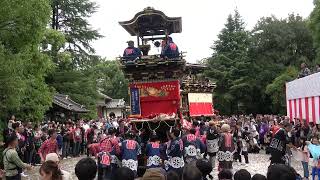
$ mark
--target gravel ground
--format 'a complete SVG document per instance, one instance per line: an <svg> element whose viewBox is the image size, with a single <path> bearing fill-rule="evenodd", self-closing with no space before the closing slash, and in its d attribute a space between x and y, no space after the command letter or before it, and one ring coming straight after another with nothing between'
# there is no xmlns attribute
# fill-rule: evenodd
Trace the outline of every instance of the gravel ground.
<svg viewBox="0 0 320 180"><path fill-rule="evenodd" d="M240 169L247 169L252 175L257 173L261 174L266 175L267 171L267 167L268 167L270 163L269 158L271 156L260 153L261 154L249 154L249 162L250 162L249 166L239 165L241 164L235 163L234 164L234 172ZM72 173L72 175L75 180L77 179L74 173L74 168L76 163L83 157L78 157L80 158L73 158L62 160L61 165L62 169ZM32 171L24 172L29 176L21 178L24 180L39 180L39 167L35 167ZM292 166L296 169L298 173L303 174L303 170L300 162L293 160L292 162ZM217 172L215 169L212 174L215 180L216 178L217 180Z"/></svg>

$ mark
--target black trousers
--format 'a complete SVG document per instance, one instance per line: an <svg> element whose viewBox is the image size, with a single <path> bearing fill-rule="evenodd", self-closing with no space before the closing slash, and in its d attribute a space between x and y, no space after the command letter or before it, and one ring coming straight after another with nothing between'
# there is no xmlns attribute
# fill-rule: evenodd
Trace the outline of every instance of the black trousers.
<svg viewBox="0 0 320 180"><path fill-rule="evenodd" d="M242 156L243 155L245 159L245 163L248 164L249 162L248 156L248 152L242 152ZM239 161L241 164L242 160L241 155Z"/></svg>
<svg viewBox="0 0 320 180"><path fill-rule="evenodd" d="M281 153L275 152L271 152L271 156L270 161L271 159L271 164L285 164L285 161L283 159L283 155Z"/></svg>
<svg viewBox="0 0 320 180"><path fill-rule="evenodd" d="M22 175L18 174L14 176L6 176L6 180L21 180L21 176Z"/></svg>

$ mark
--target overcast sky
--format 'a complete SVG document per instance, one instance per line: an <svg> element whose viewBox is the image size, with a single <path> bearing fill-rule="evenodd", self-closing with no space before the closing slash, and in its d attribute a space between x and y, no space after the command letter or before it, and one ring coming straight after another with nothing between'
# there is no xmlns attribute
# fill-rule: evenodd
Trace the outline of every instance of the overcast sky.
<svg viewBox="0 0 320 180"><path fill-rule="evenodd" d="M113 59L122 54L128 40L136 40L136 38L129 35L118 23L118 21L124 21L132 19L135 14L148 6L154 7L155 9L163 11L168 17L182 17L182 33L172 35L173 39L179 47L180 51L187 51L187 56L186 58L188 62L195 62L203 58L209 57L213 52L210 48L220 31L224 26L228 14L233 13L234 9L237 8L245 21L247 29L251 29L261 17L273 15L284 18L293 12L298 14L304 17L308 17L313 8L313 0L94 0L99 6L98 12L94 13L90 21L93 27L98 30L105 38L92 42L98 54L109 59Z"/></svg>

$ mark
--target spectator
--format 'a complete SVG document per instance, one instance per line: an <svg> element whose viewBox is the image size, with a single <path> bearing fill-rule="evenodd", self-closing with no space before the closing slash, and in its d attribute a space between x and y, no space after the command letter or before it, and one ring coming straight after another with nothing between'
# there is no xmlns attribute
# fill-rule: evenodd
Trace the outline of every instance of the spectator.
<svg viewBox="0 0 320 180"><path fill-rule="evenodd" d="M251 179L252 180L267 180L267 178L263 175L259 174L255 174Z"/></svg>
<svg viewBox="0 0 320 180"><path fill-rule="evenodd" d="M78 124L77 122L76 127L73 131L73 138L74 142L73 147L73 155L74 157L78 157L80 153L80 147L82 140L81 135L82 137L82 133L81 128L79 122Z"/></svg>
<svg viewBox="0 0 320 180"><path fill-rule="evenodd" d="M317 64L316 66L315 73L316 73L320 72L320 64Z"/></svg>
<svg viewBox="0 0 320 180"><path fill-rule="evenodd" d="M63 180L62 174L58 166L59 165L52 161L47 161L43 163L40 168L39 171L41 178L41 179L46 180Z"/></svg>
<svg viewBox="0 0 320 180"><path fill-rule="evenodd" d="M20 180L21 178L22 169L30 169L33 167L32 166L22 162L22 160L20 159L16 150L16 148L18 145L18 138L14 133L6 138L7 142L6 143L7 147L3 152L3 161L6 180Z"/></svg>
<svg viewBox="0 0 320 180"><path fill-rule="evenodd" d="M227 169L223 169L219 172L218 177L218 179L221 180L232 180L233 176L231 171Z"/></svg>
<svg viewBox="0 0 320 180"><path fill-rule="evenodd" d="M294 170L288 166L287 166L283 164L273 164L275 165L271 165L268 169L267 176L267 180L296 180L296 174Z"/></svg>
<svg viewBox="0 0 320 180"><path fill-rule="evenodd" d="M310 69L307 67L306 63L302 63L301 66L301 70L298 76L298 78L302 78L310 75L311 73Z"/></svg>
<svg viewBox="0 0 320 180"><path fill-rule="evenodd" d="M149 170L148 168L142 178L142 180L166 180L166 176L161 172L159 168L150 168Z"/></svg>
<svg viewBox="0 0 320 180"><path fill-rule="evenodd" d="M46 140L41 146L38 151L41 158L41 161L44 162L47 154L52 153L60 154L58 152L58 148L57 139L56 141L57 134L55 130L53 129L49 129L48 131L49 139Z"/></svg>
<svg viewBox="0 0 320 180"><path fill-rule="evenodd" d="M96 176L97 171L97 167L96 163L93 159L89 158L86 158L82 159L76 164L75 169L75 173L78 179L79 180L94 180Z"/></svg>
<svg viewBox="0 0 320 180"><path fill-rule="evenodd" d="M174 171L169 171L167 174L167 180L180 180L180 178L178 174Z"/></svg>
<svg viewBox="0 0 320 180"><path fill-rule="evenodd" d="M121 180L119 179L124 180L134 180L135 176L134 178L134 172L130 169L126 167L122 167L120 168L116 171L115 178L115 179L119 180L117 179Z"/></svg>
<svg viewBox="0 0 320 180"><path fill-rule="evenodd" d="M185 166L183 172L182 176L182 180L202 180L202 174L199 169L193 166L194 165L188 165L190 166Z"/></svg>
<svg viewBox="0 0 320 180"><path fill-rule="evenodd" d="M49 161L55 162L58 166L60 162L58 155L55 153L49 153L46 157L46 162ZM60 170L62 175L62 180L71 180L72 178L71 179L71 174L68 172L63 170L59 167Z"/></svg>
<svg viewBox="0 0 320 180"><path fill-rule="evenodd" d="M196 161L196 166L200 171L202 174L202 179L204 180L208 179L205 177L209 176L210 179L214 178L209 174L211 173L213 168L211 163L206 160L202 159L200 159Z"/></svg>
<svg viewBox="0 0 320 180"><path fill-rule="evenodd" d="M64 159L68 157L69 156L70 148L70 135L71 133L70 128L70 124L68 123L66 123L65 126L62 127L61 135L63 136L63 141L62 156Z"/></svg>
<svg viewBox="0 0 320 180"><path fill-rule="evenodd" d="M251 175L248 171L244 169L241 169L235 173L234 176L234 180L251 180Z"/></svg>

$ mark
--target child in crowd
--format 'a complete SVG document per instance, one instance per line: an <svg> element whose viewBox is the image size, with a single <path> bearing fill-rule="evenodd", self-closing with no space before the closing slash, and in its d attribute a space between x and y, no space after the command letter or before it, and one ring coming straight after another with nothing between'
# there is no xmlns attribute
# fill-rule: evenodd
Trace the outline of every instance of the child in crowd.
<svg viewBox="0 0 320 180"><path fill-rule="evenodd" d="M309 177L309 155L310 157L309 153L308 148L306 144L306 139L307 138L303 137L301 139L301 145L300 150L302 151L303 155L302 164L304 172L304 178L308 179Z"/></svg>
<svg viewBox="0 0 320 180"><path fill-rule="evenodd" d="M243 134L242 132L241 145L241 153L244 157L246 166L249 164L248 151L249 144L250 140L249 138L250 134L248 131L248 127L245 127L244 130ZM242 163L241 156L240 157L240 163Z"/></svg>

